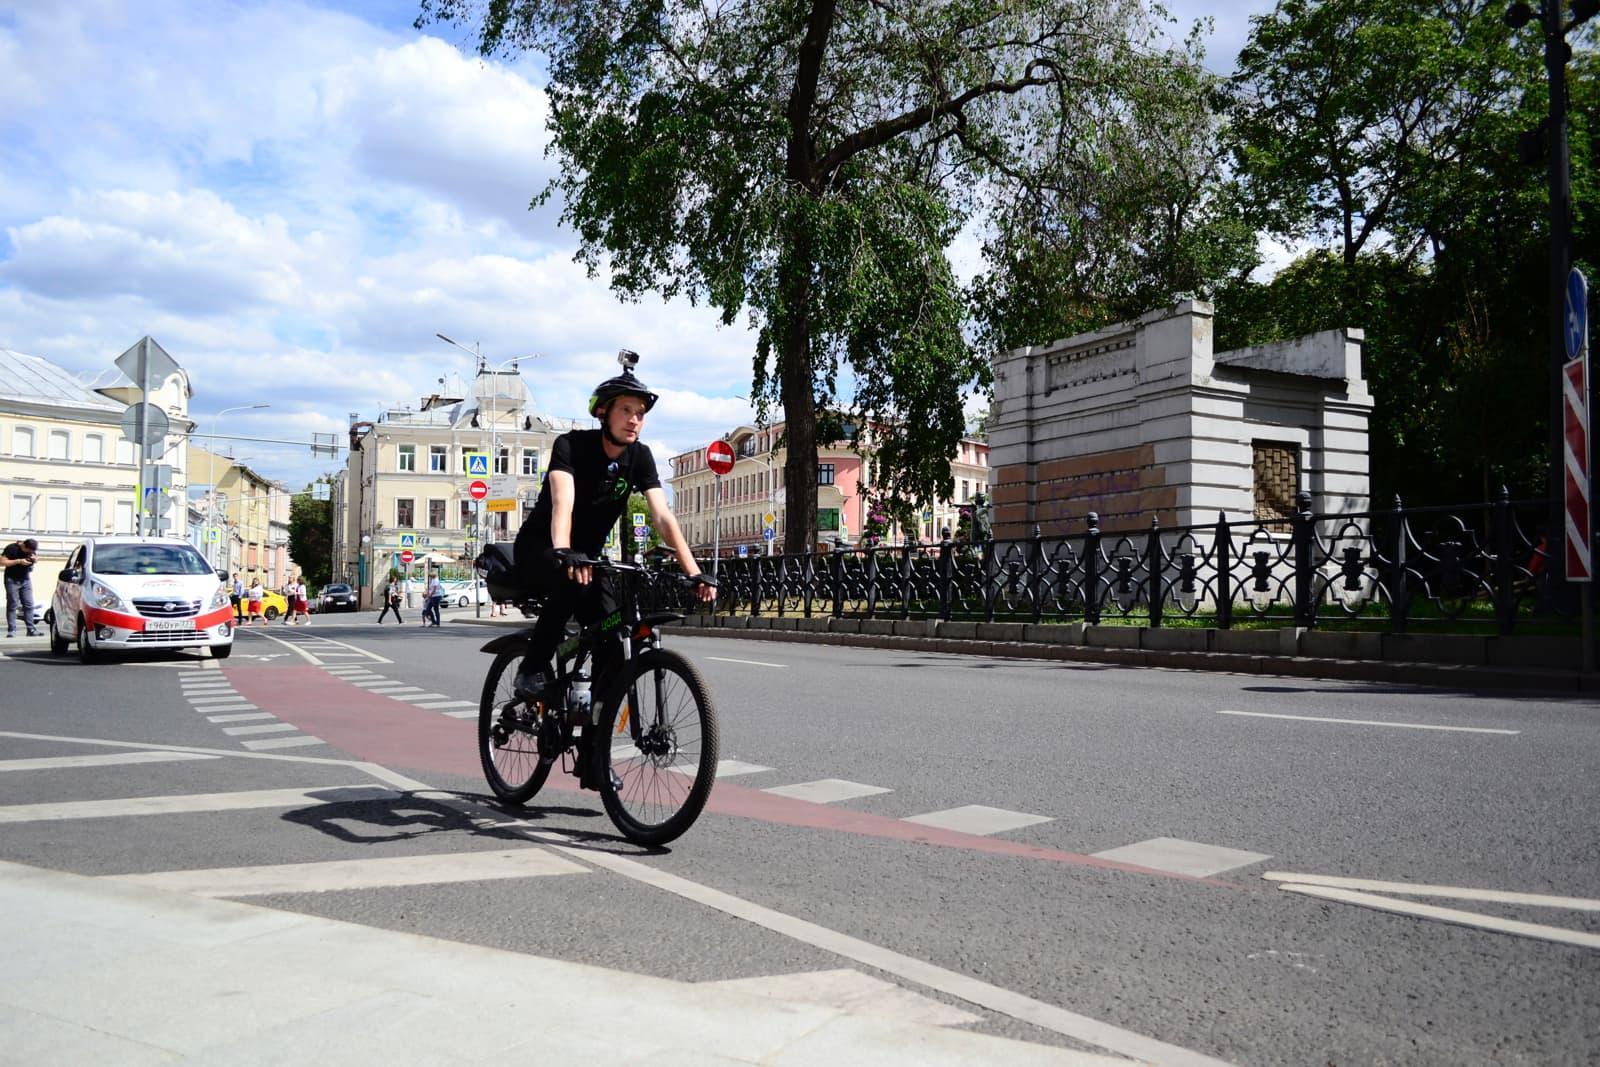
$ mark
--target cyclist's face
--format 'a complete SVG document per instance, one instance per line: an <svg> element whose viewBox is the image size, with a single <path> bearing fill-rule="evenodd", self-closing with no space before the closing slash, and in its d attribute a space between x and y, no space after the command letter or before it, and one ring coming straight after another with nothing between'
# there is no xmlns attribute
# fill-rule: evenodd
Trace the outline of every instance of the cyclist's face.
<svg viewBox="0 0 1600 1067"><path fill-rule="evenodd" d="M643 399L630 396L621 396L612 402L607 414L607 424L613 439L626 444L637 440L645 419L646 405Z"/></svg>

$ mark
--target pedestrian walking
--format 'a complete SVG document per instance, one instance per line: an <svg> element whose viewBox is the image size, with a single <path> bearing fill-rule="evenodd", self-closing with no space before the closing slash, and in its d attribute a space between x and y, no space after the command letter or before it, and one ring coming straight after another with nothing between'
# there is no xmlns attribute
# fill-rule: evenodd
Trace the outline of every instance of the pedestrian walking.
<svg viewBox="0 0 1600 1067"><path fill-rule="evenodd" d="M388 614L392 611L398 623L403 625L403 619L400 612L402 594L399 583L392 579L388 584L385 595L384 607L377 622L381 625Z"/></svg>
<svg viewBox="0 0 1600 1067"><path fill-rule="evenodd" d="M33 619L34 606L31 579L32 570L37 558L37 541L30 538L9 544L0 553L0 562L3 562L6 603L7 638L15 637L16 615L21 614L27 636L40 636Z"/></svg>
<svg viewBox="0 0 1600 1067"><path fill-rule="evenodd" d="M440 611L445 595L442 582L436 572L429 575L425 587L424 597L423 624L437 627L441 625Z"/></svg>
<svg viewBox="0 0 1600 1067"><path fill-rule="evenodd" d="M309 615L306 588L303 581L303 576L297 576L290 581L286 594L290 624L304 625L309 623Z"/></svg>
<svg viewBox="0 0 1600 1067"><path fill-rule="evenodd" d="M246 595L248 618L246 625L254 625L258 618L263 625L267 625L261 611L265 591L259 579L253 576Z"/></svg>
<svg viewBox="0 0 1600 1067"><path fill-rule="evenodd" d="M244 597L245 587L238 573L234 571L230 587L230 601L236 616L236 625L244 622Z"/></svg>

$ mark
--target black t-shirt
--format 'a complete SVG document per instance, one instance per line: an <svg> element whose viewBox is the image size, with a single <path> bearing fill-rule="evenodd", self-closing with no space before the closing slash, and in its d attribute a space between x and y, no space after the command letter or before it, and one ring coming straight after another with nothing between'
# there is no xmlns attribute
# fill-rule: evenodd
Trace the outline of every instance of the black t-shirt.
<svg viewBox="0 0 1600 1067"><path fill-rule="evenodd" d="M14 580L21 580L30 577L33 567L32 563L4 567L4 576ZM14 560L27 558L31 553L19 542L13 542L5 547L2 553L5 558Z"/></svg>
<svg viewBox="0 0 1600 1067"><path fill-rule="evenodd" d="M600 553L608 533L626 507L630 494L660 487L659 474L651 450L641 442L632 443L614 460L605 455L601 430L571 431L556 439L551 453L549 471L567 471L575 480L570 547L592 557ZM535 506L525 517L517 538L515 553L519 568L532 565L552 547L551 532L552 498L548 473Z"/></svg>

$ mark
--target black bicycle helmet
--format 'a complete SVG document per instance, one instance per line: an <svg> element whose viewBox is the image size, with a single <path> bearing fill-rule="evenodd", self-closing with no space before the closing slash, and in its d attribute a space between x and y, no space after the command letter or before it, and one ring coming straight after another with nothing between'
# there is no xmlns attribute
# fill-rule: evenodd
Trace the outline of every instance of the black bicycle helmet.
<svg viewBox="0 0 1600 1067"><path fill-rule="evenodd" d="M588 408L592 416L599 417L602 408L615 398L626 395L638 397L645 401L647 414L658 400L658 395L650 391L631 371L640 358L636 353L622 349L618 358L624 369L621 375L608 379L597 386L589 400Z"/></svg>

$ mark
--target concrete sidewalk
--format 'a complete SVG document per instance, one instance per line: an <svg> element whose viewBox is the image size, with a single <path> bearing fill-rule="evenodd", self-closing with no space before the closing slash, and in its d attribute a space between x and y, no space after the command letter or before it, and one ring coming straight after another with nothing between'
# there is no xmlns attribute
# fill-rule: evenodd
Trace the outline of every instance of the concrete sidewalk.
<svg viewBox="0 0 1600 1067"><path fill-rule="evenodd" d="M966 1032L423 937L221 900L0 861L0 1064L320 1063L471 1064L522 1056L558 1063L665 1064L1113 1065L1129 1060L1030 1044ZM520 921L542 921L535 901Z"/></svg>

